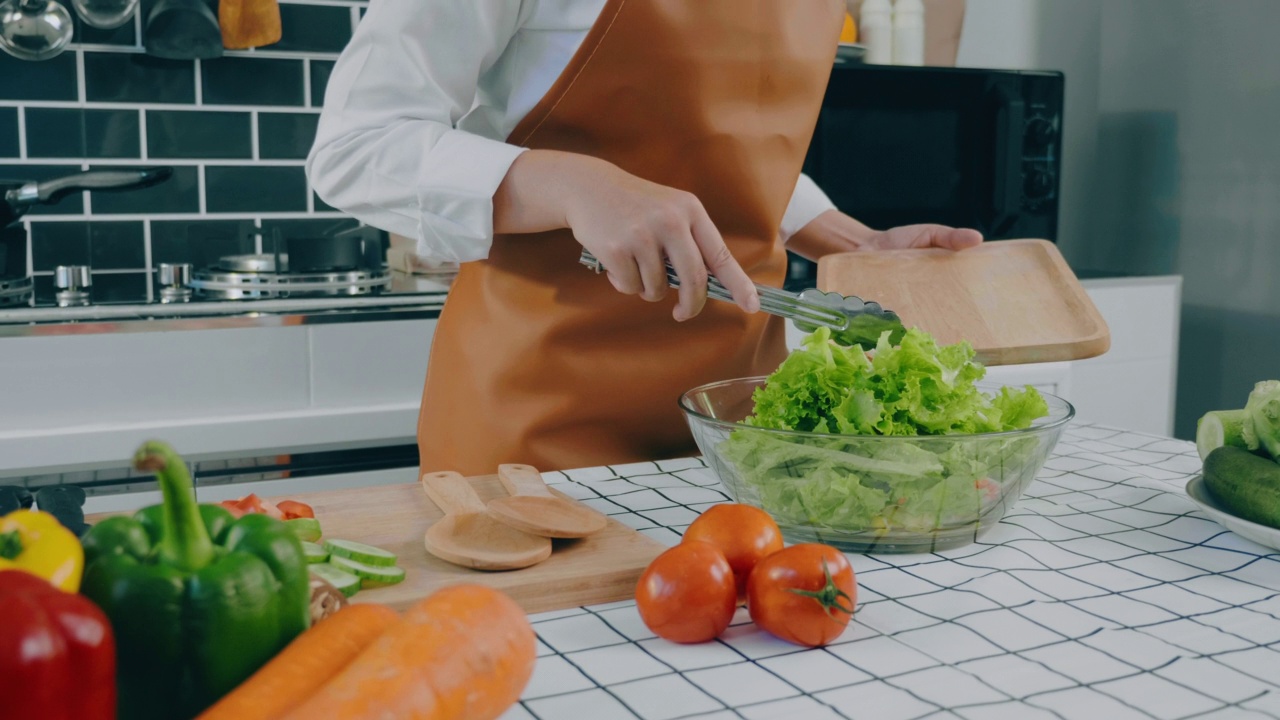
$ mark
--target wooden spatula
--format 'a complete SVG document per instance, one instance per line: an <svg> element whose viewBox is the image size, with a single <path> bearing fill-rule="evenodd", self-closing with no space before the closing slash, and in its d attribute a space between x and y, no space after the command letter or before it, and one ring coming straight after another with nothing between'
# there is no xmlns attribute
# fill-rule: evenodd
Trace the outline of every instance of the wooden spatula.
<svg viewBox="0 0 1280 720"><path fill-rule="evenodd" d="M896 311L906 326L923 328L944 345L967 340L985 365L1000 365L1075 360L1102 355L1110 346L1109 327L1054 244L1042 239L989 241L978 247L957 252L939 249L840 253L819 260L818 285L822 290L871 298Z"/></svg>
<svg viewBox="0 0 1280 720"><path fill-rule="evenodd" d="M422 483L427 494L446 515L427 529L424 540L425 549L438 558L457 565L482 570L509 570L528 567L548 558L553 550L549 538L529 534L498 521L488 514L485 505L467 480L455 471L423 474Z"/></svg>
<svg viewBox="0 0 1280 720"><path fill-rule="evenodd" d="M224 47L228 49L246 49L260 47L278 42L282 36L281 16L277 0L220 0L218 4L218 18Z"/></svg>
<svg viewBox="0 0 1280 720"><path fill-rule="evenodd" d="M551 538L581 538L603 530L608 522L606 516L585 505L560 496L553 495L536 469L528 465L514 464L501 464L498 471L500 481L511 496L490 501L488 505L489 512L503 522L525 532Z"/></svg>

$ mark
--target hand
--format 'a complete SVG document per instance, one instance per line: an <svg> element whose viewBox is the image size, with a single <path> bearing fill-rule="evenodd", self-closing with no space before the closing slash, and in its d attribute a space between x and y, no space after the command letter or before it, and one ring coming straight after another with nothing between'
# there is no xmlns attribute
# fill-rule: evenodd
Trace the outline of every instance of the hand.
<svg viewBox="0 0 1280 720"><path fill-rule="evenodd" d="M937 247L959 251L980 244L984 239L978 231L970 229L958 229L936 224L922 224L897 227L884 231L873 230L851 217L833 209L821 214L787 240L787 249L814 261L825 255L840 252Z"/></svg>
<svg viewBox="0 0 1280 720"><path fill-rule="evenodd" d="M679 299L672 316L679 322L695 317L705 305L709 271L729 290L737 304L748 314L759 310L759 300L753 282L733 257L696 196L636 177L607 162L586 156L548 151L528 151L517 158L495 197L495 229L499 232L532 232L559 227L570 227L576 239L600 261L616 290L656 303L668 294L666 263L669 259L680 280Z"/></svg>

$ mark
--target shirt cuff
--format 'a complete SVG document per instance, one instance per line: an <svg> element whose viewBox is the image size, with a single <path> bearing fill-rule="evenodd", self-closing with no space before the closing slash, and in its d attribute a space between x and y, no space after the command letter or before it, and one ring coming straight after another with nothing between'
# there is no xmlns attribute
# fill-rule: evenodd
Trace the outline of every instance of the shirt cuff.
<svg viewBox="0 0 1280 720"><path fill-rule="evenodd" d="M461 263L487 258L493 240L493 197L515 159L527 149L459 130L452 130L442 135L423 161L428 170L418 188L419 217L416 238L416 253L439 261Z"/></svg>
<svg viewBox="0 0 1280 720"><path fill-rule="evenodd" d="M785 243L798 231L824 212L836 209L835 205L808 175L801 174L781 222L780 232L781 240Z"/></svg>

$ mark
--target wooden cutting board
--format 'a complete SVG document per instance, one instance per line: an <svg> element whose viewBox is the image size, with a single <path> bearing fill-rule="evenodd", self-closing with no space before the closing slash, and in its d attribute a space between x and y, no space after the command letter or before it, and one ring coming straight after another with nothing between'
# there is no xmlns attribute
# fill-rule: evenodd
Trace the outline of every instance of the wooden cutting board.
<svg viewBox="0 0 1280 720"><path fill-rule="evenodd" d="M422 542L425 531L444 514L426 495L420 484L402 484L297 494L272 500L292 499L312 505L326 538L340 538L370 544L395 553L407 576L401 584L358 592L352 602L376 602L402 610L444 586L461 583L480 583L503 591L530 613L632 599L638 578L650 561L667 547L611 518L605 531L578 541L556 541L550 558L527 569L501 572L485 572L453 566L427 553ZM483 501L507 495L496 475L468 478Z"/></svg>
<svg viewBox="0 0 1280 720"><path fill-rule="evenodd" d="M1106 323L1054 244L1040 239L992 241L961 252L936 249L842 253L821 258L818 268L818 288L879 302L885 308L897 312L906 326L922 328L944 344L968 340L986 366L1077 360L1101 355L1110 348L1110 335Z"/></svg>

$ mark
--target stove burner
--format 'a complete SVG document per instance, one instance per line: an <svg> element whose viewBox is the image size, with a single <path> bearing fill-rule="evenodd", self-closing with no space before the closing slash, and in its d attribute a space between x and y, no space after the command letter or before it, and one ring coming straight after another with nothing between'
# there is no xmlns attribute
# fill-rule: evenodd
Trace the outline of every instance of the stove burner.
<svg viewBox="0 0 1280 720"><path fill-rule="evenodd" d="M0 307L10 307L29 304L31 298L33 294L33 280L27 276L22 278L0 279Z"/></svg>
<svg viewBox="0 0 1280 720"><path fill-rule="evenodd" d="M371 294L390 284L390 275L385 272L364 270L312 273L238 272L215 267L193 273L190 283L196 297L209 300L235 300L338 296L359 296Z"/></svg>

